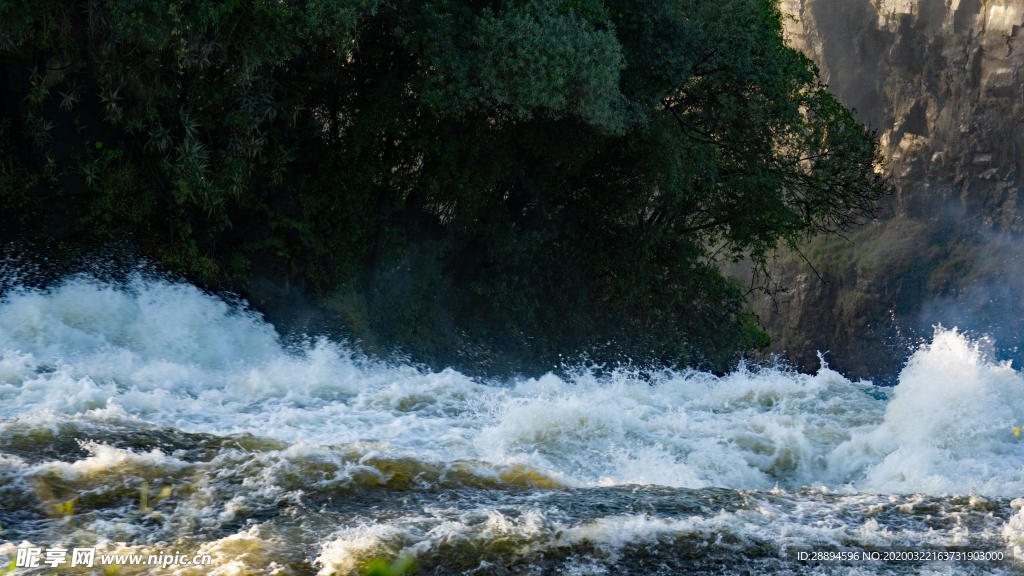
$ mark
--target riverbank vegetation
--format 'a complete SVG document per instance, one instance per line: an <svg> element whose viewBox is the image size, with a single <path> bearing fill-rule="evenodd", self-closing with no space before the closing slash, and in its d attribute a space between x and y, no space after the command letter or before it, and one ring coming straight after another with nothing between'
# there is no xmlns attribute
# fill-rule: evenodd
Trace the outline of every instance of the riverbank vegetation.
<svg viewBox="0 0 1024 576"><path fill-rule="evenodd" d="M784 43L778 6L769 0L392 0L174 0L0 0L0 58L3 64L0 148L0 198L5 234L40 235L66 242L131 234L145 253L207 285L252 287L258 277L296 288L343 317L354 336L379 348L400 345L422 362L452 364L468 349L499 350L520 367L541 369L583 352L598 360L626 360L723 370L742 352L768 343L754 316L742 309L747 286L720 273L719 264L744 256L761 265L780 243L792 245L807 235L844 229L869 215L887 189L874 138L820 85L814 64Z"/></svg>

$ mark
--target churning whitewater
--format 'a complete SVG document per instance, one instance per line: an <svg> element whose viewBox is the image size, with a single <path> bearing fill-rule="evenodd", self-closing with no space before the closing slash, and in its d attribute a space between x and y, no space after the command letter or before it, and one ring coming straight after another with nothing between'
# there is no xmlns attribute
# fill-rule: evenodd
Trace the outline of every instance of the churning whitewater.
<svg viewBox="0 0 1024 576"><path fill-rule="evenodd" d="M944 329L911 356L894 389L849 380L825 367L812 376L779 369L739 370L723 377L695 371L663 371L643 380L626 368L601 377L583 367L572 376L483 382L450 370L439 372L363 358L345 344L322 338L288 347L260 316L187 284L138 275L118 283L77 274L46 290L12 287L0 299L0 557L6 567L19 547L92 546L106 553L211 554L215 566L122 566L124 573L199 574L358 574L373 559L410 564L422 574L875 573L986 573L1021 570L1013 557L1024 536L1024 440L1024 378L1008 364L991 361L983 343ZM939 561L799 562L799 551L963 551L964 559Z"/></svg>

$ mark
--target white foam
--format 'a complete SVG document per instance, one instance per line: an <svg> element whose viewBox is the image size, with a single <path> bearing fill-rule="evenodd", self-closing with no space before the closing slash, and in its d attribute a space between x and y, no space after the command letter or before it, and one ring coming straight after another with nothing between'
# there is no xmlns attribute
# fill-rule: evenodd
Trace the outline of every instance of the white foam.
<svg viewBox="0 0 1024 576"><path fill-rule="evenodd" d="M1024 379L1006 363L993 363L983 353L983 343L972 342L956 331L937 330L932 342L914 354L903 371L881 425L859 429L829 456L830 472L853 479L859 489L880 492L964 493L973 490L986 494L1015 495L1024 492L1024 437L1014 435L1012 427L1024 425Z"/></svg>
<svg viewBox="0 0 1024 576"><path fill-rule="evenodd" d="M331 576L337 574L345 574L356 573L361 565L375 556L391 555L392 551L386 546L386 541L404 535L404 531L397 525L374 524L366 526L358 526L344 529L334 539L323 544L321 552L313 563L321 567L317 576Z"/></svg>
<svg viewBox="0 0 1024 576"><path fill-rule="evenodd" d="M315 563L322 567L320 574L349 573L371 558L409 555L415 558L445 558L466 549L498 561L535 558L551 552L582 553L590 569L600 571L601 565L617 563L626 551L640 547L667 550L683 548L694 553L716 550L746 553L754 549L775 549L780 560L795 559L794 550L821 549L890 549L896 546L919 550L999 543L1004 529L995 519L979 526L974 534L961 527L941 530L888 526L869 516L875 508L892 506L884 497L864 495L846 496L837 501L789 500L784 504L772 502L762 494L747 494L748 505L735 511L706 511L706 515L667 517L638 513L609 515L570 523L554 508L521 505L512 515L496 509L432 509L419 516L407 516L384 523L373 521L342 527L326 541ZM1005 529L1009 541L1020 542L1020 520L1011 528ZM797 503L795 510L787 505Z"/></svg>
<svg viewBox="0 0 1024 576"><path fill-rule="evenodd" d="M598 378L585 369L566 380L553 375L511 382L479 383L451 369L437 373L362 359L344 345L321 339L295 351L282 346L267 323L189 285L136 277L124 285L106 284L79 275L48 291L16 290L0 302L0 417L14 418L3 426L45 426L51 415L86 415L97 420L137 419L190 432L243 433L312 445L374 444L380 454L446 462L468 460L533 467L550 477L579 485L658 484L694 488L715 486L762 490L824 485L839 491L1008 494L1024 493L1024 436L1014 437L1011 427L1024 425L1024 387L1018 371L987 359L977 344L955 331L937 330L933 343L914 354L887 400L880 400L870 382L853 382L826 368L811 376L772 369L737 371L723 377L697 372L663 372L648 382L625 370Z"/></svg>

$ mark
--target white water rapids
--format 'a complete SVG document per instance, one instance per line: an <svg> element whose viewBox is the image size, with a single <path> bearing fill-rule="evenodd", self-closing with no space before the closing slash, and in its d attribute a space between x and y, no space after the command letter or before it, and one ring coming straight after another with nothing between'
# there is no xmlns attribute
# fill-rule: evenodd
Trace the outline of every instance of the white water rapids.
<svg viewBox="0 0 1024 576"><path fill-rule="evenodd" d="M153 549L169 542L226 556L217 574L277 574L294 573L349 574L372 555L412 554L425 564L459 542L505 542L495 555L515 572L516 560L550 550L569 550L558 570L579 573L613 573L621 550L728 534L742 541L736 550L779 556L789 546L973 546L1004 550L1024 544L1024 518L1009 501L1024 495L1024 437L1013 430L1024 425L1024 377L1008 364L991 361L980 345L954 330L938 330L932 341L912 354L894 389L851 381L825 367L812 376L774 369L740 370L720 378L701 372L662 372L647 382L626 369L601 378L582 368L574 376L485 382L448 370L439 373L362 358L344 344L319 338L302 347L286 347L263 319L186 284L138 277L119 285L78 275L48 290L12 289L0 299L0 437L19 449L0 447L0 544L0 563L23 541L47 545L87 537L112 549ZM110 488L110 506L128 509L138 481L174 487L159 530L115 519L98 503L73 528L33 524L28 512L73 496L83 501ZM306 499L330 501L370 485L426 496L389 515L317 504L319 523L298 525L277 518ZM642 487L707 501L723 488L747 504L674 513L658 513L668 495L647 507L619 507L620 499ZM192 440L141 449L115 441L132 431L157 436L165 431L247 439L194 456ZM469 505L445 500L461 489L488 492L513 487L527 492ZM606 502L609 509L586 516L563 501L567 490ZM485 555L466 564L478 572L501 562ZM929 521L952 514L966 515L956 522L932 525Z"/></svg>

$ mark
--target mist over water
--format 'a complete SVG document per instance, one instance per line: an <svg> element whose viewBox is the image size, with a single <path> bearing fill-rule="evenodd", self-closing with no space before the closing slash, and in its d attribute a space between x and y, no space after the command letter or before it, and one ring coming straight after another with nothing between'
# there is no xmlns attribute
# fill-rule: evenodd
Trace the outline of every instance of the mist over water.
<svg viewBox="0 0 1024 576"><path fill-rule="evenodd" d="M825 367L811 376L774 368L742 368L723 377L695 371L661 371L649 380L625 369L600 376L582 366L572 376L488 381L365 358L344 343L312 338L305 345L287 346L260 316L186 284L134 274L117 283L76 274L46 290L14 286L0 300L0 562L8 563L23 540L42 547L88 541L108 551L202 550L217 557L219 574L350 574L374 557L412 556L423 573L542 574L729 572L742 557L765 572L850 570L955 573L1014 569L1014 563L881 563L851 566L794 562L799 549L1006 551L1024 543L1024 517L1013 499L1024 495L1024 439L1012 429L1024 425L1024 379L1009 363L993 361L989 344L943 328L911 356L893 389L849 380ZM167 491L140 515L140 483ZM54 514L54 505L76 500L73 516ZM160 573L198 574L197 568L176 567Z"/></svg>

